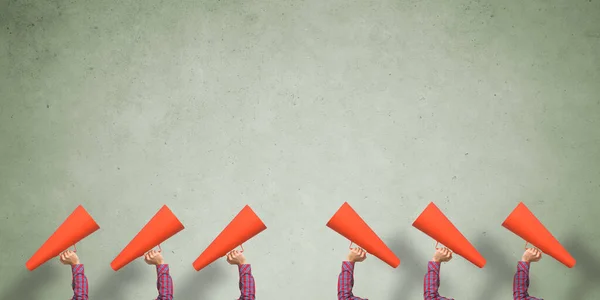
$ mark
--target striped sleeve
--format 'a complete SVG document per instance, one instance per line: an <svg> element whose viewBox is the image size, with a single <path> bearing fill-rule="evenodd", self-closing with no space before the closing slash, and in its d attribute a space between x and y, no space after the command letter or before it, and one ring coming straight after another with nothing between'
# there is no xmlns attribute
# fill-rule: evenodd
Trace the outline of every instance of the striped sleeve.
<svg viewBox="0 0 600 300"><path fill-rule="evenodd" d="M528 295L529 279L529 272L530 264L527 262L519 261L517 266L517 270L514 276L513 285L513 300L543 300Z"/></svg>
<svg viewBox="0 0 600 300"><path fill-rule="evenodd" d="M173 300L173 282L169 270L169 265L167 264L156 265L157 273L157 288L159 294L157 300Z"/></svg>
<svg viewBox="0 0 600 300"><path fill-rule="evenodd" d="M439 262L429 261L428 264L428 269L426 274L424 278L424 299L427 300L455 300L451 298L446 298L439 295L438 291L440 284L440 271L441 265Z"/></svg>
<svg viewBox="0 0 600 300"><path fill-rule="evenodd" d="M238 266L239 272L239 287L241 294L238 300L256 300L255 293L255 282L254 278L252 274L251 265L249 264L243 264Z"/></svg>
<svg viewBox="0 0 600 300"><path fill-rule="evenodd" d="M338 281L337 296L338 300L367 300L369 299L364 299L354 296L352 290L353 290L354 280L353 274L354 270L354 263L349 261L343 261L342 264L342 268L341 272L338 277Z"/></svg>
<svg viewBox="0 0 600 300"><path fill-rule="evenodd" d="M76 265L72 265L72 286L74 294L72 300L88 300L88 295L89 291L88 282L84 272L84 264L78 264Z"/></svg>

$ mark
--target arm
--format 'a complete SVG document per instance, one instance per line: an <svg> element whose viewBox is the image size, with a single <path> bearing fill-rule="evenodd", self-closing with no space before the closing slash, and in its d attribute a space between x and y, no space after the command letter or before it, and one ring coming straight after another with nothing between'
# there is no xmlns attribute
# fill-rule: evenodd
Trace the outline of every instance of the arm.
<svg viewBox="0 0 600 300"><path fill-rule="evenodd" d="M84 264L75 264L71 266L72 268L72 286L74 294L72 300L88 300L88 295L89 291L88 282L86 277L84 273Z"/></svg>
<svg viewBox="0 0 600 300"><path fill-rule="evenodd" d="M439 276L441 264L440 262L428 261L428 269L426 274L424 278L424 300L452 300L454 299L443 297L439 295L438 290L440 285L440 281Z"/></svg>
<svg viewBox="0 0 600 300"><path fill-rule="evenodd" d="M364 299L354 296L352 292L353 287L354 283L353 273L354 269L354 263L349 261L344 261L342 264L342 268L341 272L338 277L338 300L367 300L369 299Z"/></svg>
<svg viewBox="0 0 600 300"><path fill-rule="evenodd" d="M523 261L519 261L517 266L517 270L514 277L513 284L513 300L543 300L528 295L528 291L529 283L529 271L530 263Z"/></svg>
<svg viewBox="0 0 600 300"><path fill-rule="evenodd" d="M255 281L253 276L251 272L251 264L238 264L240 282L239 280L239 286L241 294L239 300L256 300L255 293Z"/></svg>
<svg viewBox="0 0 600 300"><path fill-rule="evenodd" d="M159 294L158 298L155 300L173 300L173 284L172 279L169 272L169 264L156 264L157 276L157 287Z"/></svg>

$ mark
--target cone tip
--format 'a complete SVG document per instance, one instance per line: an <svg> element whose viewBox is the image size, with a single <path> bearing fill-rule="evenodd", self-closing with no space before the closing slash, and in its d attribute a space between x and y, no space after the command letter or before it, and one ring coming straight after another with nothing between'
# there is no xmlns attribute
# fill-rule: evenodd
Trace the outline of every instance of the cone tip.
<svg viewBox="0 0 600 300"><path fill-rule="evenodd" d="M111 264L111 267L115 272L119 270L121 268L117 268L115 263L113 261Z"/></svg>

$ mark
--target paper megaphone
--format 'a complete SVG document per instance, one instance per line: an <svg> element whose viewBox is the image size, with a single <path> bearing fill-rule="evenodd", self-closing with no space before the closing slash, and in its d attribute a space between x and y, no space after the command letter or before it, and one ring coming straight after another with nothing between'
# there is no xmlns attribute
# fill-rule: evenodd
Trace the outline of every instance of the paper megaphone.
<svg viewBox="0 0 600 300"><path fill-rule="evenodd" d="M49 238L26 263L26 268L32 271L54 257L57 257L59 254L99 229L98 225L85 209L80 204L67 218Z"/></svg>
<svg viewBox="0 0 600 300"><path fill-rule="evenodd" d="M544 253L554 258L569 268L575 267L576 261L570 254L523 203L521 201L501 225L519 236L527 242L538 248Z"/></svg>
<svg viewBox="0 0 600 300"><path fill-rule="evenodd" d="M439 209L432 201L414 222L413 226L426 234L438 242L444 245L455 253L458 254L480 268L483 268L486 263L485 259Z"/></svg>
<svg viewBox="0 0 600 300"><path fill-rule="evenodd" d="M261 220L247 204L238 214L213 241L200 255L193 263L193 266L196 271L199 271L218 259L225 256L229 252L252 238L267 228Z"/></svg>
<svg viewBox="0 0 600 300"><path fill-rule="evenodd" d="M365 250L369 253L378 258L392 267L396 268L400 265L400 260L391 250L355 211L346 201L343 204L327 223L326 226L330 228Z"/></svg>
<svg viewBox="0 0 600 300"><path fill-rule="evenodd" d="M168 239L180 231L184 229L183 225L165 204L155 215L130 242L112 262L110 267L115 271L117 271L128 264L132 261L144 255L144 254Z"/></svg>

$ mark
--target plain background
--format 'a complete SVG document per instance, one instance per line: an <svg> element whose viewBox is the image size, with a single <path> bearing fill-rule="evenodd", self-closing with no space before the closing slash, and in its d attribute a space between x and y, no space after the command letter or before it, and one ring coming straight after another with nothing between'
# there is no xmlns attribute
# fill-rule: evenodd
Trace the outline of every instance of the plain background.
<svg viewBox="0 0 600 300"><path fill-rule="evenodd" d="M355 295L379 300L422 299L423 276L436 243L410 225L429 202L433 200L489 261L483 270L458 257L441 268L441 294L458 299L511 299L512 279L525 242L500 225L519 201L524 201L579 262L572 270L547 257L532 266L531 294L546 299L600 299L600 234L598 228L600 175L600 1L461 1L179 1L3 0L0 5L0 242L0 299L66 299L72 296L70 270L54 259L33 272L26 271L25 262L79 203L85 206L102 228L77 246L90 282L90 299L150 299L156 296L156 271L139 259L115 273L108 264L164 203L168 205L187 228L162 245L174 279L176 299L233 299L239 296L237 270L222 260L197 273L190 264L246 203L251 206L269 228L244 246L257 282L257 295L260 300L336 299L336 280L349 242L324 225L344 201L348 201L402 260L397 270L372 257L356 267Z"/></svg>

